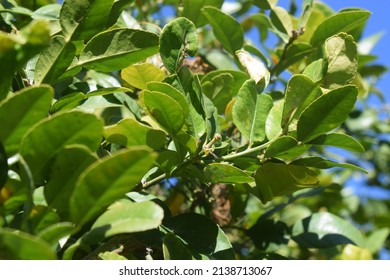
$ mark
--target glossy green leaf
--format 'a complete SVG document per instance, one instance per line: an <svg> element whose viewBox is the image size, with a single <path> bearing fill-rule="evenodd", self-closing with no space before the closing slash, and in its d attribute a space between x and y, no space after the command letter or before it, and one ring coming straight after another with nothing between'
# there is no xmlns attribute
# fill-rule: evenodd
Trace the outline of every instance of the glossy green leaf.
<svg viewBox="0 0 390 280"><path fill-rule="evenodd" d="M166 140L166 135L163 131L154 129L139 122L133 119L123 119L116 124L111 126L105 127L104 136L108 142L114 143L129 147L134 146L146 145L155 150L159 149L165 144Z"/></svg>
<svg viewBox="0 0 390 280"><path fill-rule="evenodd" d="M93 70L105 72L110 72L119 70L137 62L142 61L158 52L158 36L153 33L141 30L124 28L118 28L99 33L90 40L80 54L79 60L76 65L71 66L73 69L81 66Z"/></svg>
<svg viewBox="0 0 390 280"><path fill-rule="evenodd" d="M325 45L325 56L328 62L328 67L327 72L324 78L324 85L328 88L332 89L343 85L352 83L356 76L358 67L357 54L357 46L352 36L345 33L341 33L336 36L331 37L326 40Z"/></svg>
<svg viewBox="0 0 390 280"><path fill-rule="evenodd" d="M350 136L345 134L335 133L328 133L330 134L325 134L318 137L309 142L309 144L317 145L332 146L345 149L348 150L361 153L365 152L365 150L363 146L356 140Z"/></svg>
<svg viewBox="0 0 390 280"><path fill-rule="evenodd" d="M302 166L290 165L279 163L267 162L260 167L256 172L255 179L260 198L263 203L270 201L275 197L280 196L288 195L303 188L312 188L318 185L319 182L316 173L308 168Z"/></svg>
<svg viewBox="0 0 390 280"><path fill-rule="evenodd" d="M344 86L331 91L323 95L310 104L302 113L298 121L297 128L298 141L309 141L341 125L347 118L353 108L356 101L358 92L356 86Z"/></svg>
<svg viewBox="0 0 390 280"><path fill-rule="evenodd" d="M155 203L150 201L147 201L135 203L128 200L122 200L111 205L106 212L105 212L96 220L91 229L90 235L98 235L102 237L102 239L118 234L127 233L139 232L154 229L161 225L162 220L164 216L164 212L162 208Z"/></svg>
<svg viewBox="0 0 390 280"><path fill-rule="evenodd" d="M121 73L121 77L125 82L134 87L142 90L147 88L147 83L155 81L159 82L163 80L166 76L165 72L157 67L150 63L143 63L141 64L135 64L122 69Z"/></svg>
<svg viewBox="0 0 390 280"><path fill-rule="evenodd" d="M320 46L328 38L341 32L349 33L355 29L365 24L371 13L369 11L356 9L358 10L345 11L337 13L321 22L314 32L309 43L313 46Z"/></svg>
<svg viewBox="0 0 390 280"><path fill-rule="evenodd" d="M231 165L220 163L211 163L204 168L204 175L210 182L215 183L229 183L233 184L238 183L236 184L250 183L255 180L247 174L247 173L240 169Z"/></svg>
<svg viewBox="0 0 390 280"><path fill-rule="evenodd" d="M222 45L230 54L235 55L235 52L243 47L244 43L244 35L243 30L241 26L234 18L230 16L225 14L218 9L213 7L205 7L200 9L207 19L210 25L212 26L215 37L220 41Z"/></svg>
<svg viewBox="0 0 390 280"><path fill-rule="evenodd" d="M234 252L230 243L226 238L226 235L220 233L221 229L211 220L203 215L192 213L187 213L178 215L168 220L164 225L170 229L175 234L188 243L189 247L192 252L205 254L211 257L217 255L219 259L234 259Z"/></svg>
<svg viewBox="0 0 390 280"><path fill-rule="evenodd" d="M74 145L66 147L58 153L54 162L51 168L50 179L44 189L44 193L48 206L57 210L62 217L68 217L70 212L69 205L69 200L74 189L77 180L87 167L97 160L96 156L91 153L87 148L79 145ZM73 163L77 162L77 164Z"/></svg>
<svg viewBox="0 0 390 280"><path fill-rule="evenodd" d="M183 110L179 103L169 96L165 94L158 92L143 91L140 97L144 104L150 116L165 130L170 134L173 135L177 134L183 126L184 122L184 117Z"/></svg>
<svg viewBox="0 0 390 280"><path fill-rule="evenodd" d="M298 159L292 162L291 164L302 166L318 168L319 169L327 169L331 168L336 167L346 168L359 171L362 172L367 173L367 171L355 165L347 163L340 163L329 160L320 157L316 157L312 156L314 157L307 157Z"/></svg>
<svg viewBox="0 0 390 280"><path fill-rule="evenodd" d="M12 229L4 228L0 228L0 259L5 260L52 260L56 259L55 253L53 251L47 243L29 234L19 231Z"/></svg>
<svg viewBox="0 0 390 280"><path fill-rule="evenodd" d="M166 25L163 29L160 38L160 44L159 51L163 62L165 66L169 72L173 73L177 72L181 65L186 55L194 56L197 52L198 44L197 34L195 25L188 19L183 17L179 17Z"/></svg>
<svg viewBox="0 0 390 280"><path fill-rule="evenodd" d="M203 14L202 15L201 8L202 8L206 6L211 6L220 9L224 1L222 0L184 0L182 6L183 4L183 8L182 15L192 21L196 26L196 27L200 27L206 24L207 24L207 20Z"/></svg>
<svg viewBox="0 0 390 280"><path fill-rule="evenodd" d="M244 83L237 95L237 98L233 107L233 121L242 134L249 140L250 146L255 142L262 142L265 138L265 125L268 114L273 105L273 100L269 95L259 94L256 89L255 81L249 80Z"/></svg>
<svg viewBox="0 0 390 280"><path fill-rule="evenodd" d="M106 25L106 27L110 27L115 24L123 11L131 5L134 1L135 0L115 0L112 6Z"/></svg>
<svg viewBox="0 0 390 280"><path fill-rule="evenodd" d="M186 98L183 93L182 93L178 90L172 86L166 83L154 82L152 81L147 84L147 89L154 92L158 92L163 93L169 96L174 99L177 103L179 103L182 109L185 118L187 118L190 109L189 108L188 102Z"/></svg>
<svg viewBox="0 0 390 280"><path fill-rule="evenodd" d="M125 193L130 191L134 186L140 182L142 178L151 167L156 157L156 155L148 149L140 147L134 147L118 152L110 157L103 158L102 161L96 162L88 167L81 175L78 180L74 191L71 197L70 202L71 215L72 219L80 226L93 218L116 200L122 197Z"/></svg>
<svg viewBox="0 0 390 280"><path fill-rule="evenodd" d="M282 38L286 44L287 43L288 43L292 30L293 30L291 17L289 13L283 8L278 6L272 7L270 17L270 18L273 25L282 33L286 35Z"/></svg>
<svg viewBox="0 0 390 280"><path fill-rule="evenodd" d="M54 94L54 90L49 86L32 86L15 93L7 99L0 103L0 118L2 121L0 132L0 140L3 144L7 152L10 156L18 151L22 138L33 125L47 116Z"/></svg>
<svg viewBox="0 0 390 280"><path fill-rule="evenodd" d="M163 248L164 260L192 260L193 258L192 254L191 253L186 247L182 241L175 235L171 233L167 233L169 234L166 234L163 240Z"/></svg>
<svg viewBox="0 0 390 280"><path fill-rule="evenodd" d="M319 89L317 84L313 82L310 78L300 74L293 76L289 81L286 88L285 97L285 102L283 110L282 127L286 127L293 119L297 119L299 117L303 110L307 108L321 93Z"/></svg>
<svg viewBox="0 0 390 280"><path fill-rule="evenodd" d="M94 115L75 111L65 113L56 115L53 117L45 119L35 126L25 135L20 148L20 153L26 161L30 168L35 178L40 178L40 176L48 176L47 171L51 165L51 161L65 146L74 144L83 145L94 151L99 147L103 131L103 125L101 120Z"/></svg>
<svg viewBox="0 0 390 280"><path fill-rule="evenodd" d="M216 107L220 113L224 112L227 105L237 93L243 84L249 77L244 72L232 70L219 70L210 72L203 76L201 81L202 85L202 89L204 93L213 103Z"/></svg>
<svg viewBox="0 0 390 280"><path fill-rule="evenodd" d="M12 78L17 70L18 70L24 66L26 62L37 54L45 47L46 47L50 40L49 29L47 22L43 20L33 21L33 22L18 32L16 35L3 32L0 32L0 44L1 48L0 65L0 69L1 73L0 78L0 101L6 97L12 84Z"/></svg>
<svg viewBox="0 0 390 280"><path fill-rule="evenodd" d="M65 0L62 6L60 14L60 22L63 34L67 42L78 40L85 40L89 39L103 29L108 19L114 0Z"/></svg>
<svg viewBox="0 0 390 280"><path fill-rule="evenodd" d="M62 223L57 223L47 227L45 229L40 232L38 236L40 240L43 240L49 244L54 248L58 247L58 242L63 238L71 235L74 229L74 227L72 223L68 222L60 222Z"/></svg>
<svg viewBox="0 0 390 280"><path fill-rule="evenodd" d="M62 75L65 70L69 67L73 60L76 52L76 48L72 43L68 43L63 36L58 35L52 38L49 46L42 51L39 57L36 65L35 74L35 83L38 84L51 82L55 81L58 77Z"/></svg>
<svg viewBox="0 0 390 280"><path fill-rule="evenodd" d="M346 220L327 212L322 212L320 213L316 213L311 216L304 219L295 224L292 229L292 236L293 240L302 246L309 248L328 248L343 244L353 244L364 248L365 241L360 231L356 229L353 225Z"/></svg>

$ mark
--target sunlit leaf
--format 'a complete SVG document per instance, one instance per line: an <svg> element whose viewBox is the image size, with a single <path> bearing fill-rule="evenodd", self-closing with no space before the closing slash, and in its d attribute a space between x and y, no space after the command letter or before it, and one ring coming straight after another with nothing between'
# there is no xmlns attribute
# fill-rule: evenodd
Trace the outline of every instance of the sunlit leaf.
<svg viewBox="0 0 390 280"><path fill-rule="evenodd" d="M206 166L203 172L205 176L210 182L217 183L250 183L255 180L246 173L240 169L236 167L227 164L217 163L213 163Z"/></svg>

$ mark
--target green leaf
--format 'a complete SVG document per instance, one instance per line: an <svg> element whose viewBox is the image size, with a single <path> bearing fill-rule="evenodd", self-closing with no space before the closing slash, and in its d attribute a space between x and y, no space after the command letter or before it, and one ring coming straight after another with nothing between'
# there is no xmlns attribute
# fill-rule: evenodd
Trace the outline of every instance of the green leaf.
<svg viewBox="0 0 390 280"><path fill-rule="evenodd" d="M292 137L288 136L283 136L278 138L273 142L271 144L267 149L265 155L266 158L275 157L279 157L288 154L289 150L293 149L294 148L298 145L298 141Z"/></svg>
<svg viewBox="0 0 390 280"><path fill-rule="evenodd" d="M314 83L311 79L303 75L299 74L293 76L289 81L286 88L285 97L285 103L283 108L282 127L286 127L293 119L298 119L303 110L307 108L321 93L319 89L318 84Z"/></svg>
<svg viewBox="0 0 390 280"><path fill-rule="evenodd" d="M220 163L211 163L204 168L204 175L206 179L213 183L229 183L233 184L237 183L238 184L250 183L255 180L246 173L240 169L231 165Z"/></svg>
<svg viewBox="0 0 390 280"><path fill-rule="evenodd" d="M53 117L45 119L32 128L25 136L20 147L20 153L26 161L30 168L34 178L43 179L39 176L47 177L47 172L51 165L52 160L65 146L74 144L83 145L94 151L99 147L103 131L103 125L101 120L94 115L75 111L65 113L56 115Z"/></svg>
<svg viewBox="0 0 390 280"><path fill-rule="evenodd" d="M147 110L149 115L165 130L171 135L175 135L180 131L183 126L184 122L184 117L183 110L179 103L169 96L163 93L157 92L151 92L146 90L141 93L140 98L143 102Z"/></svg>
<svg viewBox="0 0 390 280"><path fill-rule="evenodd" d="M118 234L138 232L154 229L161 225L162 220L164 216L164 212L162 208L155 203L150 201L147 201L135 203L128 200L120 200L109 207L107 211L102 214L95 222L92 227L88 238L99 236L101 240Z"/></svg>
<svg viewBox="0 0 390 280"><path fill-rule="evenodd" d="M0 142L0 192L6 182L8 177L8 165L7 156L4 148L2 142Z"/></svg>
<svg viewBox="0 0 390 280"><path fill-rule="evenodd" d="M40 52L43 48L47 46L50 40L49 28L47 22L42 20L34 21L17 33L16 35L3 32L0 32L0 44L1 48L0 65L0 101L2 101L7 95L12 83L12 78L17 70L23 67L27 62L30 59Z"/></svg>
<svg viewBox="0 0 390 280"><path fill-rule="evenodd" d="M336 147L341 148L355 152L363 153L365 150L363 146L356 140L350 136L345 134L335 133L328 133L330 134L325 134L318 137L309 142L309 144L316 145L332 146Z"/></svg>
<svg viewBox="0 0 390 280"><path fill-rule="evenodd" d="M346 220L327 212L323 212L321 213L316 213L296 223L292 229L292 239L302 246L309 248L328 248L343 244L353 244L364 248L365 241L360 231L359 231L351 224Z"/></svg>
<svg viewBox="0 0 390 280"><path fill-rule="evenodd" d="M65 0L62 6L60 14L60 22L63 34L67 42L79 40L87 40L102 30L106 23L112 7L114 0Z"/></svg>
<svg viewBox="0 0 390 280"><path fill-rule="evenodd" d="M297 128L297 132L298 140L307 142L341 125L347 118L353 108L357 98L358 91L355 86L345 86L333 90L321 96L312 103L302 113L298 121Z"/></svg>
<svg viewBox="0 0 390 280"><path fill-rule="evenodd" d="M73 233L74 227L72 223L68 222L60 222L62 223L57 223L49 226L40 232L38 236L40 240L44 240L54 248L56 248L60 239L64 237L69 236Z"/></svg>
<svg viewBox="0 0 390 280"><path fill-rule="evenodd" d="M182 241L175 235L171 233L167 233L169 234L166 234L163 240L163 248L164 260L192 260L193 258L192 254L191 253L186 247Z"/></svg>
<svg viewBox="0 0 390 280"><path fill-rule="evenodd" d="M140 147L134 147L118 152L110 157L103 158L102 161L96 162L88 167L81 175L78 180L74 191L70 200L70 207L72 220L80 226L96 216L116 200L120 198L127 192L131 191L134 186L140 182L142 178L151 167L156 157L156 155L148 149Z"/></svg>
<svg viewBox="0 0 390 280"><path fill-rule="evenodd" d="M98 254L99 259L104 260L114 260L118 261L123 260L128 260L127 258L115 252L111 252L108 251L101 253Z"/></svg>
<svg viewBox="0 0 390 280"><path fill-rule="evenodd" d="M326 61L323 59L318 59L309 64L304 70L302 74L306 76L316 83L322 80L325 74L326 74L327 66L327 61Z"/></svg>
<svg viewBox="0 0 390 280"><path fill-rule="evenodd" d="M70 209L69 208L69 200L74 189L77 180L87 167L97 160L96 156L91 153L87 148L79 145L72 145L65 148L58 153L54 162L51 168L50 179L44 189L45 198L49 207L56 209L61 216L68 218Z"/></svg>
<svg viewBox="0 0 390 280"><path fill-rule="evenodd" d="M368 237L367 240L366 245L365 247L369 249L369 251L373 254L377 253L383 246L387 239L390 233L390 229L388 228L382 228L372 232Z"/></svg>
<svg viewBox="0 0 390 280"><path fill-rule="evenodd" d="M230 16L225 14L218 9L213 7L205 7L201 9L201 10L204 15L207 19L210 25L212 26L215 37L220 41L222 45L230 54L235 55L235 52L243 47L244 43L244 35L243 30L241 26L234 18Z"/></svg>
<svg viewBox="0 0 390 280"><path fill-rule="evenodd" d="M311 37L310 44L315 47L320 46L328 38L341 32L351 33L351 31L364 26L371 13L365 10L355 9L357 10L346 11L337 13L334 15L329 17L323 21L319 25L314 32L313 36Z"/></svg>
<svg viewBox="0 0 390 280"><path fill-rule="evenodd" d="M72 66L68 71L75 69L81 66L93 70L105 72L110 72L122 69L132 64L142 61L158 52L158 36L153 33L141 30L124 28L120 28L116 29L112 29L98 34L90 40L82 51L79 60L77 64Z"/></svg>
<svg viewBox="0 0 390 280"><path fill-rule="evenodd" d="M154 82L149 82L147 85L147 89L154 92L158 92L163 93L169 96L175 100L181 106L185 119L189 115L189 111L190 111L187 99L186 98L183 93L182 93L178 90L172 86L166 83Z"/></svg>
<svg viewBox="0 0 390 280"><path fill-rule="evenodd" d="M42 51L37 61L35 72L35 84L47 83L55 81L59 77L60 77L73 61L76 51L75 47L72 43L68 43L63 36L58 35L52 38L49 46Z"/></svg>
<svg viewBox="0 0 390 280"><path fill-rule="evenodd" d="M309 44L300 42L297 42L292 44L288 47L283 59L281 59L271 72L276 74L277 75L278 75L290 66L302 60L306 57L310 55L314 51L313 47Z"/></svg>
<svg viewBox="0 0 390 280"><path fill-rule="evenodd" d="M146 145L155 150L157 150L164 146L166 140L166 136L163 131L154 129L148 126L144 125L137 121L133 119L123 119L116 124L111 126L105 127L104 136L108 142L114 143L129 147L134 146Z"/></svg>
<svg viewBox="0 0 390 280"><path fill-rule="evenodd" d="M192 21L196 26L196 27L200 27L206 24L207 24L207 20L203 14L202 15L201 8L202 8L206 6L211 6L220 9L224 1L222 0L184 0L182 4L183 6L183 10L182 15Z"/></svg>
<svg viewBox="0 0 390 280"><path fill-rule="evenodd" d="M181 17L172 21L165 26L162 31L160 38L160 44L159 51L163 62L165 66L169 72L173 73L177 72L181 65L183 60L186 55L194 56L196 54L198 46L198 41L197 36L196 27L191 21L186 18Z"/></svg>
<svg viewBox="0 0 390 280"><path fill-rule="evenodd" d="M326 158L316 157L304 157L306 158L301 158L291 162L291 164L296 165L310 167L312 167L320 169L327 169L335 167L339 167L346 168L363 172L367 174L368 172L362 168L359 167L355 165L346 163L339 163L325 159Z"/></svg>
<svg viewBox="0 0 390 280"><path fill-rule="evenodd" d="M47 116L54 94L54 90L49 86L32 86L15 93L7 99L0 103L0 118L2 121L0 132L0 140L3 144L8 154L11 155L18 151L22 138L31 127L39 121L43 119Z"/></svg>
<svg viewBox="0 0 390 280"><path fill-rule="evenodd" d="M220 228L211 220L203 215L192 213L187 213L178 215L168 220L164 225L174 232L174 234L178 236L187 243L192 252L204 254L212 257L214 256L219 258L217 259L234 259L234 252L232 246L224 234L222 233Z"/></svg>
<svg viewBox="0 0 390 280"><path fill-rule="evenodd" d="M328 67L327 72L324 78L324 83L325 87L332 89L343 85L348 84L353 82L356 76L358 67L357 54L357 46L352 36L345 33L341 33L336 36L331 37L326 40L325 45L325 56L328 62Z"/></svg>
<svg viewBox="0 0 390 280"><path fill-rule="evenodd" d="M291 35L292 29L293 31L291 16L284 8L277 6L273 7L270 14L270 18L273 25L282 33L286 35L282 38L286 44L287 42L288 44Z"/></svg>
<svg viewBox="0 0 390 280"><path fill-rule="evenodd" d="M265 203L272 200L274 197L288 195L303 188L311 188L316 186L319 182L316 173L306 167L279 163L267 162L260 167L256 172L255 177L257 188L261 201Z"/></svg>
<svg viewBox="0 0 390 280"><path fill-rule="evenodd" d="M166 76L165 72L157 67L150 63L144 63L132 65L122 69L121 73L121 77L125 82L134 87L142 90L147 88L147 83L155 81L159 82L163 80Z"/></svg>
<svg viewBox="0 0 390 280"><path fill-rule="evenodd" d="M5 260L55 260L56 257L53 251L47 243L29 234L19 231L12 229L4 228L0 228L0 259Z"/></svg>
<svg viewBox="0 0 390 280"><path fill-rule="evenodd" d="M237 98L233 107L233 121L242 134L249 140L249 144L251 145L255 142L262 142L265 138L265 125L268 114L273 105L273 100L269 95L259 94L256 89L255 81L251 80L247 80L243 85L237 95Z"/></svg>
<svg viewBox="0 0 390 280"><path fill-rule="evenodd" d="M135 0L115 0L113 4L106 24L106 28L110 27L115 24L123 11L131 5L134 1Z"/></svg>
<svg viewBox="0 0 390 280"><path fill-rule="evenodd" d="M275 139L277 137L282 133L282 129L281 125L282 121L282 116L284 104L283 100L282 100L275 102L274 105L269 112L269 113L266 119L265 130L266 135L269 140Z"/></svg>
<svg viewBox="0 0 390 280"><path fill-rule="evenodd" d="M237 93L243 84L249 77L244 72L232 70L218 70L216 71L212 71L203 76L201 81L203 93L210 99L217 108L218 112L224 112L227 105Z"/></svg>

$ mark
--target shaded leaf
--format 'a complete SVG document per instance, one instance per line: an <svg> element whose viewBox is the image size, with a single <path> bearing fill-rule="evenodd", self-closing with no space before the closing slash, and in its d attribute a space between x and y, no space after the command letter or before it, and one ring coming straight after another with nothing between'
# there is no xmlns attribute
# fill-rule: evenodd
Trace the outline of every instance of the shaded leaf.
<svg viewBox="0 0 390 280"><path fill-rule="evenodd" d="M133 0L117 0L113 3L106 25L106 27L109 27L115 24L123 11L128 7L135 1Z"/></svg>
<svg viewBox="0 0 390 280"><path fill-rule="evenodd" d="M302 113L298 121L297 128L297 136L299 141L309 141L337 127L345 121L353 108L356 101L358 92L356 86L344 86L331 91L321 96L312 103Z"/></svg>
<svg viewBox="0 0 390 280"><path fill-rule="evenodd" d="M0 142L0 192L7 180L8 176L8 165L7 156L4 148L2 142ZM4 200L2 199L0 199L0 200Z"/></svg>
<svg viewBox="0 0 390 280"><path fill-rule="evenodd" d="M23 232L19 231L15 231L14 229L0 228L0 259L5 260L52 260L57 259L53 251L47 243L33 236Z"/></svg>
<svg viewBox="0 0 390 280"><path fill-rule="evenodd" d="M217 163L211 163L204 168L204 175L206 179L213 183L229 183L236 184L250 183L255 180L247 174L247 173L240 169L236 167L227 164Z"/></svg>
<svg viewBox="0 0 390 280"><path fill-rule="evenodd" d="M173 73L177 72L181 65L183 60L186 55L195 56L198 46L197 34L195 25L187 18L179 17L166 25L163 29L160 38L160 44L159 51L163 62L165 66L169 72Z"/></svg>
<svg viewBox="0 0 390 280"><path fill-rule="evenodd" d="M288 43L292 30L293 30L291 17L289 13L283 8L278 6L274 6L271 10L270 17L272 24L282 33L286 35L282 38L286 44L287 43Z"/></svg>
<svg viewBox="0 0 390 280"><path fill-rule="evenodd" d="M22 138L31 127L47 116L54 94L54 90L49 86L32 86L15 93L7 99L0 103L0 118L2 121L0 132L0 140L3 144L6 151L11 155L18 151Z"/></svg>
<svg viewBox="0 0 390 280"><path fill-rule="evenodd" d="M288 151L294 148L298 145L298 141L292 137L288 136L283 136L278 138L273 142L271 144L267 149L264 156L267 158L272 157L277 157L282 156L288 153Z"/></svg>
<svg viewBox="0 0 390 280"><path fill-rule="evenodd" d="M293 240L302 246L309 248L328 248L343 244L352 244L363 248L365 241L362 235L354 226L344 219L327 212L323 212L321 213L316 213L296 223L292 229L292 236Z"/></svg>
<svg viewBox="0 0 390 280"><path fill-rule="evenodd" d="M65 146L74 144L83 145L94 151L99 147L103 131L102 121L94 115L76 111L59 114L51 118L45 119L31 129L26 135L23 140L20 149L20 153L26 161L30 168L34 178L43 179L39 176L47 176L47 172L51 164L51 161Z"/></svg>
<svg viewBox="0 0 390 280"><path fill-rule="evenodd" d="M169 96L163 93L157 92L151 92L146 90L141 93L140 98L145 106L149 115L165 130L171 135L177 134L181 129L184 123L184 117L183 110L179 103Z"/></svg>
<svg viewBox="0 0 390 280"><path fill-rule="evenodd" d="M137 62L142 61L158 52L158 36L153 33L137 29L119 28L99 33L90 40L82 51L79 60L76 65L72 65L68 72L81 66L93 70L105 72L110 72L119 70Z"/></svg>
<svg viewBox="0 0 390 280"><path fill-rule="evenodd" d="M335 167L350 168L348 169L356 170L361 172L368 173L366 170L355 165L346 163L340 163L329 160L320 157L316 157L312 156L314 157L307 157L298 159L292 162L291 163L291 164L296 165L310 167L312 167L320 169L327 169Z"/></svg>
<svg viewBox="0 0 390 280"><path fill-rule="evenodd" d="M291 194L294 192L303 188L311 188L316 186L319 182L316 173L306 167L279 163L267 162L260 167L256 172L255 179L260 198L263 203L270 201L277 196L282 196Z"/></svg>
<svg viewBox="0 0 390 280"><path fill-rule="evenodd" d="M202 15L201 8L202 8L206 6L211 6L220 9L224 1L222 0L184 0L182 6L183 4L183 8L182 15L192 21L196 26L197 27L203 26L203 25L207 24L207 20L203 14Z"/></svg>
<svg viewBox="0 0 390 280"><path fill-rule="evenodd" d="M265 138L265 125L268 114L273 105L273 100L269 95L259 94L256 89L255 81L249 80L244 83L237 95L237 97L233 107L233 121L242 134L249 140L250 146L255 142L262 142Z"/></svg>
<svg viewBox="0 0 390 280"><path fill-rule="evenodd" d="M116 200L122 197L125 193L130 191L142 178L151 167L157 155L145 148L135 147L118 152L111 157L107 157L102 160L91 165L82 173L78 180L74 191L70 200L71 217L79 226L93 218Z"/></svg>
<svg viewBox="0 0 390 280"><path fill-rule="evenodd" d="M318 59L309 64L305 69L302 74L306 76L316 83L322 80L325 74L326 74L327 66L327 61L326 61L322 59Z"/></svg>
<svg viewBox="0 0 390 280"><path fill-rule="evenodd" d="M100 31L105 26L113 4L114 0L65 0L62 6L60 14L60 22L63 34L67 42L78 40L85 40L89 39Z"/></svg>
<svg viewBox="0 0 390 280"><path fill-rule="evenodd" d="M169 234L166 234L163 240L163 248L164 260L192 260L193 258L192 254L191 253L186 247L182 241L175 235L171 233L167 233Z"/></svg>
<svg viewBox="0 0 390 280"><path fill-rule="evenodd" d="M68 43L63 36L58 35L52 38L49 46L42 51L37 61L35 72L35 84L47 83L55 81L59 77L60 77L73 61L76 51L76 47L72 43Z"/></svg>
<svg viewBox="0 0 390 280"><path fill-rule="evenodd" d="M104 136L108 142L115 143L125 146L129 147L134 146L146 145L153 149L158 150L165 144L166 140L166 136L163 131L154 129L148 126L144 125L137 121L133 119L123 119L116 124L111 126L105 127Z"/></svg>
<svg viewBox="0 0 390 280"><path fill-rule="evenodd" d="M275 139L277 137L282 133L282 129L281 125L282 121L282 115L283 111L284 103L283 101L277 101L271 109L266 119L265 127L265 131L266 135L269 140Z"/></svg>
<svg viewBox="0 0 390 280"><path fill-rule="evenodd" d="M43 230L38 235L40 239L45 241L49 244L54 248L56 248L60 239L61 239L72 234L74 227L72 223L68 222L60 222L62 223L57 223L47 227Z"/></svg>
<svg viewBox="0 0 390 280"><path fill-rule="evenodd" d="M212 27L216 38L220 41L222 45L230 54L235 55L235 52L243 47L244 41L244 34L241 26L234 18L230 16L225 14L218 9L213 7L205 7L200 9L207 19L209 23Z"/></svg>
<svg viewBox="0 0 390 280"><path fill-rule="evenodd" d="M314 51L313 47L309 44L301 42L295 42L288 47L283 59L281 59L277 65L272 69L271 73L276 73L274 74L278 75L290 66L300 61L309 55Z"/></svg>

